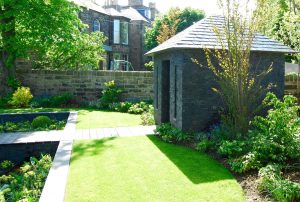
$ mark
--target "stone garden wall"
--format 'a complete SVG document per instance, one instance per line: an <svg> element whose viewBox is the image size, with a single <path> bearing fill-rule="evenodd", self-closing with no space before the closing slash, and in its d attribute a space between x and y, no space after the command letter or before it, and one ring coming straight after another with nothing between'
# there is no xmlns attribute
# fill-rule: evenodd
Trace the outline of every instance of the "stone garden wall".
<svg viewBox="0 0 300 202"><path fill-rule="evenodd" d="M21 70L17 70L17 76L21 81L23 86L29 86L34 96L49 95L59 95L65 93L69 93L73 94L78 102L94 101L100 98L101 91L104 87L104 83L108 81L115 80L117 85L124 89L124 93L122 95L122 100L148 100L153 99L153 72L124 72L102 71L63 71L41 70L29 70L25 69Z"/></svg>

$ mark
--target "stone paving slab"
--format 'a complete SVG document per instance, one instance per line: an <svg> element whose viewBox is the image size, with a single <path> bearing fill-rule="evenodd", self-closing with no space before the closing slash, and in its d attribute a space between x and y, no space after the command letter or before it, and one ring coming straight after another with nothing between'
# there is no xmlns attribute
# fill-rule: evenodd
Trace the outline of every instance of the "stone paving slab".
<svg viewBox="0 0 300 202"><path fill-rule="evenodd" d="M135 127L130 127L110 128L90 129L65 131L50 131L32 132L20 133L0 134L0 144L28 143L41 142L65 141L80 140L87 140L100 139L110 137L120 137L137 136L150 135L154 133L155 126L139 126Z"/></svg>
<svg viewBox="0 0 300 202"><path fill-rule="evenodd" d="M62 202L64 201L65 189L66 189L69 166L71 156L72 148L73 141L61 141L59 144L57 151L54 158L53 162L43 189L39 202Z"/></svg>

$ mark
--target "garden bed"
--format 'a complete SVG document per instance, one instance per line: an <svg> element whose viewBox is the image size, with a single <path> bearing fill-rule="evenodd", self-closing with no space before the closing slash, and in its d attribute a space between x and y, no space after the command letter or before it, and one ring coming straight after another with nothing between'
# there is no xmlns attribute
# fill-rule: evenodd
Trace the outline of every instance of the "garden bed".
<svg viewBox="0 0 300 202"><path fill-rule="evenodd" d="M21 166L17 166L9 161L0 162L0 171L8 172L0 176L0 201L8 201L6 202L13 201L38 201L40 197L43 188L49 171L51 167L52 161L52 157L48 154L39 156L38 158L32 157L28 160L23 162Z"/></svg>
<svg viewBox="0 0 300 202"><path fill-rule="evenodd" d="M65 126L69 115L69 112L65 112L51 113L41 112L43 113L29 113L15 114L17 113L11 114L0 114L0 133L11 132L20 132L37 131L56 130L60 130L64 129Z"/></svg>

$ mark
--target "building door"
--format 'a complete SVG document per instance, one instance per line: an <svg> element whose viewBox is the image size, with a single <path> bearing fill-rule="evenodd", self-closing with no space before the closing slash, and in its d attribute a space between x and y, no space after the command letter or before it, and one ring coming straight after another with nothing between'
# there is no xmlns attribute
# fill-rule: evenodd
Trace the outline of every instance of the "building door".
<svg viewBox="0 0 300 202"><path fill-rule="evenodd" d="M161 87L162 96L161 117L161 121L162 123L166 123L170 122L170 61L168 60L162 62L162 68Z"/></svg>

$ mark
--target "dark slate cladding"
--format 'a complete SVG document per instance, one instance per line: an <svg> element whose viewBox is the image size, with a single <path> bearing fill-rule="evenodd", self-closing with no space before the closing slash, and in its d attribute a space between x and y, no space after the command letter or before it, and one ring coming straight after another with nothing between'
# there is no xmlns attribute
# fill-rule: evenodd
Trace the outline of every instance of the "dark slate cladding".
<svg viewBox="0 0 300 202"><path fill-rule="evenodd" d="M154 88L155 96L154 100L155 112L155 119L157 124L169 121L172 125L185 131L202 131L208 129L212 126L219 123L220 117L220 112L224 105L220 97L217 93L213 92L212 88L217 88L217 83L215 82L213 73L207 67L206 57L203 49L174 49L160 52L154 55L155 68L154 73ZM274 87L269 90L273 92L281 99L284 94L284 53L272 52L261 52L253 51L251 54L250 62L252 71L259 72L267 68L272 65L273 69L263 80L261 85L265 87L272 83ZM169 70L164 69L166 61L169 61ZM257 99L257 104L260 104L265 95ZM169 89L166 89L166 82L169 76ZM197 59L201 65L196 64L191 59ZM218 61L213 61L216 66Z"/></svg>
<svg viewBox="0 0 300 202"><path fill-rule="evenodd" d="M51 119L54 119L58 121L67 121L67 120L69 116L69 112L43 112L39 113L22 113L4 114L0 114L0 124L3 123L8 122L12 122L16 123L28 121L32 122L34 118L38 117L39 116L47 116Z"/></svg>
<svg viewBox="0 0 300 202"><path fill-rule="evenodd" d="M216 27L220 29L224 26L224 22L225 18L221 16L210 16L196 23L190 27L176 35L160 45L148 52L146 55L151 55L154 53L169 49L182 48L190 49L197 48L204 48L217 49L222 48L218 42L217 37L213 30ZM252 46L252 51L278 52L287 53L295 53L295 51L279 42L262 35L263 34L255 33L254 40Z"/></svg>
<svg viewBox="0 0 300 202"><path fill-rule="evenodd" d="M3 160L8 160L12 161L15 165L19 166L23 164L24 161L29 161L31 156L32 157L40 158L42 154L47 154L51 155L52 159L54 158L59 142L43 142L39 143L30 143L10 144L2 144L0 148L0 162L5 161Z"/></svg>

